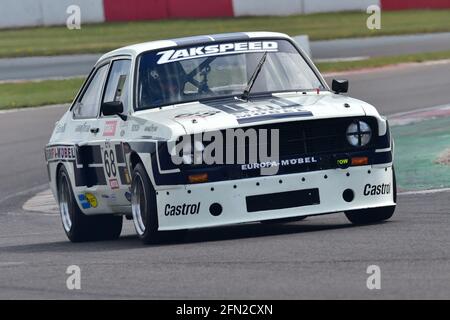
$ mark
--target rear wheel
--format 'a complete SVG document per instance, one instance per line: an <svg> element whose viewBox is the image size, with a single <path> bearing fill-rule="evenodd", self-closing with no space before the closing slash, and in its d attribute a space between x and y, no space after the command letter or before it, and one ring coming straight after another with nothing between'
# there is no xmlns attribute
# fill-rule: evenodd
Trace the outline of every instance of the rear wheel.
<svg viewBox="0 0 450 320"><path fill-rule="evenodd" d="M57 188L59 209L63 227L66 234L71 242L78 242L100 240L110 240L117 239L120 235L122 228L122 216L108 215L103 215L87 216L80 210L76 201L72 190L69 176L64 166L61 166L58 173Z"/></svg>
<svg viewBox="0 0 450 320"><path fill-rule="evenodd" d="M165 232L158 231L157 203L155 190L148 176L144 167L141 163L138 163L133 170L132 184L131 189L131 197L133 221L138 236L144 244L156 243L169 240L182 240L186 234L185 230Z"/></svg>
<svg viewBox="0 0 450 320"><path fill-rule="evenodd" d="M393 215L395 211L396 205L392 206L389 206L359 210L345 212L347 219L352 223L357 225L370 224L379 222L390 219ZM394 168L392 168L393 176L393 200L396 204L397 198L396 177Z"/></svg>

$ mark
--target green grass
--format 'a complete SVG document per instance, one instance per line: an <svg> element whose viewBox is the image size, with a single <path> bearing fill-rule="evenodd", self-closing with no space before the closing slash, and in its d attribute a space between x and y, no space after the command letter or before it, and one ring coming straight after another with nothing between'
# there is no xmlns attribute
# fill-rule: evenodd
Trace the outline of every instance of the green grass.
<svg viewBox="0 0 450 320"><path fill-rule="evenodd" d="M395 140L395 158L397 179L398 187L404 190L413 190L434 189L450 187L450 169L448 165L436 163L436 161L443 152L449 149L450 145L450 117L438 117L440 118L426 120L421 122L402 126L392 126L392 134Z"/></svg>
<svg viewBox="0 0 450 320"><path fill-rule="evenodd" d="M438 32L450 31L450 10L420 10L416 11L404 11L382 12L382 30L367 30L366 25L367 14L363 12L328 13L282 17L249 17L221 19L148 21L138 22L83 25L81 30L69 30L64 27L49 27L6 30L0 31L0 57L6 57L105 52L125 45L153 40L201 34L242 31L255 31L262 30L283 32L291 35L308 34L311 40L403 34Z"/></svg>
<svg viewBox="0 0 450 320"><path fill-rule="evenodd" d="M64 80L52 80L38 81L19 83L6 83L0 84L0 109L7 109L23 107L28 107L71 102L81 86L83 79L79 78ZM407 62L419 62L435 60L450 59L450 51L428 53L374 58L362 61L346 62L320 63L318 65L321 72L327 72L346 71L364 68L378 67Z"/></svg>
<svg viewBox="0 0 450 320"><path fill-rule="evenodd" d="M82 84L83 79L77 78L76 79L60 80L51 80L35 82L15 83L6 83L0 84L0 109L7 109L23 107L28 107L45 105L71 102Z"/></svg>

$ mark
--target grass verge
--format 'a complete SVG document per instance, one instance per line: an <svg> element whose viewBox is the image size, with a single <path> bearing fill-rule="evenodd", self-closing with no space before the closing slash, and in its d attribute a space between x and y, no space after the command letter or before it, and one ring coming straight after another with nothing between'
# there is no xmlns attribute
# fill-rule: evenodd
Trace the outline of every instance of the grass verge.
<svg viewBox="0 0 450 320"><path fill-rule="evenodd" d="M410 10L400 11L382 12L382 30L369 30L366 26L367 14L363 12L349 12L327 13L281 17L248 17L219 19L147 21L123 23L111 23L83 25L81 30L69 30L63 26L54 27L26 28L0 31L0 57L8 57L86 53L99 53L108 51L125 45L154 40L209 33L267 30L281 32L291 35L308 34L311 40L316 40L358 37L438 32L450 31L450 10Z"/></svg>
<svg viewBox="0 0 450 320"><path fill-rule="evenodd" d="M49 80L32 82L16 83L6 83L0 84L0 109L7 109L23 107L28 107L71 102L82 84L83 78L75 78L64 80ZM373 68L402 63L431 61L435 60L450 59L450 51L428 53L385 57L381 57L360 61L352 61L325 63L319 63L318 66L321 72L330 72L349 71L364 68Z"/></svg>
<svg viewBox="0 0 450 320"><path fill-rule="evenodd" d="M73 78L75 79L59 80L52 80L38 81L19 83L4 83L0 84L0 110L47 105L54 104L71 102L82 84L83 79L79 78Z"/></svg>

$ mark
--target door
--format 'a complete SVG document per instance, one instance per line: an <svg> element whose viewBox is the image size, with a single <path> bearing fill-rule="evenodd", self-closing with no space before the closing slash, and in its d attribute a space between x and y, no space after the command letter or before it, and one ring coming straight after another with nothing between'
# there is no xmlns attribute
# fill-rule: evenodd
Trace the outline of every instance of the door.
<svg viewBox="0 0 450 320"><path fill-rule="evenodd" d="M107 181L107 185L108 193L104 195L109 204L117 210L122 206L130 207L130 202L131 196L129 189L131 182L130 174L127 169L123 147L128 131L129 123L116 116L105 116L100 113L99 120L100 131L102 136L101 149L104 173ZM111 66L105 87L102 103L122 101L124 109L124 114L127 114L131 104L130 89L131 84L130 79L131 60L127 59L116 59L111 62ZM120 210L124 213L124 208Z"/></svg>
<svg viewBox="0 0 450 320"><path fill-rule="evenodd" d="M106 186L106 180L103 171L103 166L100 155L100 149L98 145L93 144L98 138L100 131L98 124L98 116L100 109L100 104L106 77L108 72L109 64L104 64L93 71L72 109L71 134L74 143L77 147L77 163L74 172L77 197L81 197L87 188Z"/></svg>

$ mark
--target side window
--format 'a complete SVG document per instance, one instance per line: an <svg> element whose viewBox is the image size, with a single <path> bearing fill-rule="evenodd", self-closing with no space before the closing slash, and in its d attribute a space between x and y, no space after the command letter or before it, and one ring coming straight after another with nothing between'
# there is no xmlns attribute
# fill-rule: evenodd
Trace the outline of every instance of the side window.
<svg viewBox="0 0 450 320"><path fill-rule="evenodd" d="M117 60L113 62L107 83L104 97L103 102L109 102L122 101L124 108L124 113L128 113L127 112L129 108L128 103L129 92L128 88L130 71L131 64L131 60Z"/></svg>
<svg viewBox="0 0 450 320"><path fill-rule="evenodd" d="M99 107L100 103L100 99L102 91L102 87L106 76L107 70L108 65L104 65L97 70L89 84L87 88L75 106L73 110L74 118L93 118L97 117Z"/></svg>

